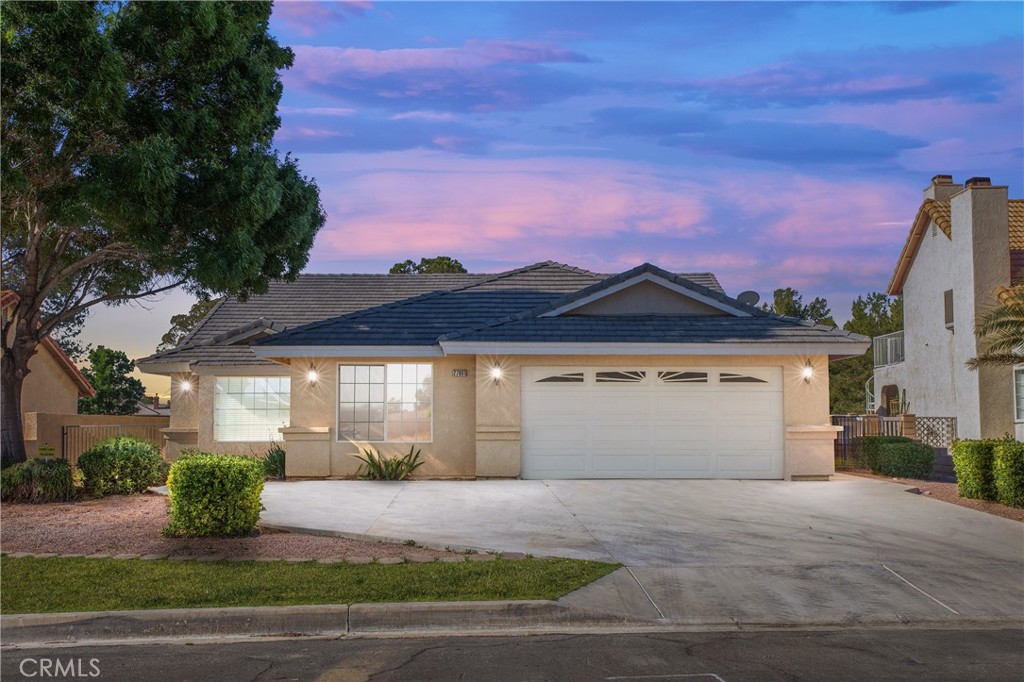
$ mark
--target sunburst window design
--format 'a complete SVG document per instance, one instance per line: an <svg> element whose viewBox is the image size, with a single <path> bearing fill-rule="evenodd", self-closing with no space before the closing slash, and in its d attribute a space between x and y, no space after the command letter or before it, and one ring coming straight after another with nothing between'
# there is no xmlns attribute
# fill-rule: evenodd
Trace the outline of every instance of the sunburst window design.
<svg viewBox="0 0 1024 682"><path fill-rule="evenodd" d="M684 371L658 371L658 379L663 383L671 384L690 383L708 383L708 372Z"/></svg>
<svg viewBox="0 0 1024 682"><path fill-rule="evenodd" d="M766 380L755 376L749 375L730 373L722 372L719 376L720 383L770 383Z"/></svg>
<svg viewBox="0 0 1024 682"><path fill-rule="evenodd" d="M639 370L634 370L630 371L598 371L596 374L596 383L640 383L644 381L646 377L646 372Z"/></svg>
<svg viewBox="0 0 1024 682"><path fill-rule="evenodd" d="M536 383L584 383L584 372L573 372L547 376L536 381Z"/></svg>

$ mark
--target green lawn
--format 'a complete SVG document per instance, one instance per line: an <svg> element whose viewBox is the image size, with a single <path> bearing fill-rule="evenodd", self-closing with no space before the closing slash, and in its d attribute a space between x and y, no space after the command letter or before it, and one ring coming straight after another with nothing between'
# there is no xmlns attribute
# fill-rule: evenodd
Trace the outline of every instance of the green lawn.
<svg viewBox="0 0 1024 682"><path fill-rule="evenodd" d="M0 614L234 606L273 606L315 604L345 604L375 602L556 599L615 570L619 565L567 559L531 559L476 562L378 565L254 562L245 563L73 558L4 557L0 557Z"/></svg>

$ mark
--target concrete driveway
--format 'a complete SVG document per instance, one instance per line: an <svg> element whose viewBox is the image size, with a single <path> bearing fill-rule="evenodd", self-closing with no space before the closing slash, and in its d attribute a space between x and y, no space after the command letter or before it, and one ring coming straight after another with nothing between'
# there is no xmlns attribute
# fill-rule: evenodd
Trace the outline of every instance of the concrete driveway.
<svg viewBox="0 0 1024 682"><path fill-rule="evenodd" d="M304 531L416 541L423 544L613 561L626 567L562 599L587 609L682 623L806 624L991 621L1016 622L1024 618L1024 524L904 492L899 484L841 475L831 482L727 481L642 481L638 480L403 482L323 481L269 483L264 491L264 524Z"/></svg>

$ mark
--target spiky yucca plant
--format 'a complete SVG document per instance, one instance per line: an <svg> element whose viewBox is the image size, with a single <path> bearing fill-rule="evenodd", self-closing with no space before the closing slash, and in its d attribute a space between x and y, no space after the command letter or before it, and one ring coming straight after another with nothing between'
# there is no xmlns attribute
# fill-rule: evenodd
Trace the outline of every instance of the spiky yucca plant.
<svg viewBox="0 0 1024 682"><path fill-rule="evenodd" d="M1024 363L1024 285L1019 285L1011 289L1002 289L997 293L998 302L982 315L975 325L975 332L983 344L983 349L978 356L969 360L966 365L973 370L983 366L1010 365Z"/></svg>

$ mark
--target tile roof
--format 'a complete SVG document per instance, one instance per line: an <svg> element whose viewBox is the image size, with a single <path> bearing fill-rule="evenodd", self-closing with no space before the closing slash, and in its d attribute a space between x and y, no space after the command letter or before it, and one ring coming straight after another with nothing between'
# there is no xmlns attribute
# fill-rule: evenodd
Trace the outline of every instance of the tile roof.
<svg viewBox="0 0 1024 682"><path fill-rule="evenodd" d="M273 282L266 293L242 302L232 298L223 299L176 348L141 359L142 363L188 362L197 365L273 365L277 363L255 357L248 345L233 345L248 332L258 333L264 329L277 332L348 316L354 313L373 315L375 309L401 301L419 298L432 292L459 290L474 286L475 294L459 296L462 309L456 311L457 329L475 325L494 319L497 310L503 315L529 308L603 280L608 276L549 261L498 274L437 274L415 275L365 274L302 274L294 282ZM721 286L713 273L689 273L680 276L721 293ZM397 329L384 325L378 337L403 338L392 343L408 344L414 336L407 327ZM418 316L417 310L401 312L406 325L437 325ZM426 308L437 314L455 299L428 303ZM434 334L434 338L453 329L449 327ZM347 323L339 320L339 329Z"/></svg>
<svg viewBox="0 0 1024 682"><path fill-rule="evenodd" d="M928 198L923 201L903 247L887 290L890 295L901 295L902 287L928 225L933 222L948 238L952 239L952 223L950 202L936 200ZM1024 284L1024 200L1010 199L1008 204L1010 275L1011 285Z"/></svg>
<svg viewBox="0 0 1024 682"><path fill-rule="evenodd" d="M774 315L743 304L720 293L647 263L624 273L610 277L570 294L524 286L525 282L547 281L548 273L531 267L510 276L504 275L453 291L439 291L292 329L257 341L259 347L287 346L432 346L448 340L503 341L693 343L735 340L754 342L789 343L832 341L841 343L865 340L861 337L791 318ZM575 301L648 272L747 313L748 317L666 316L586 316L538 317ZM585 278L597 277L585 272Z"/></svg>
<svg viewBox="0 0 1024 682"><path fill-rule="evenodd" d="M1009 200L1009 237L1011 284L1013 286L1024 284L1024 200Z"/></svg>
<svg viewBox="0 0 1024 682"><path fill-rule="evenodd" d="M797 320L769 315L748 317L685 315L595 316L589 315L566 315L558 317L534 317L512 320L478 329L450 335L443 340L457 341L557 343L841 343L867 340L863 337L839 330L804 323Z"/></svg>

